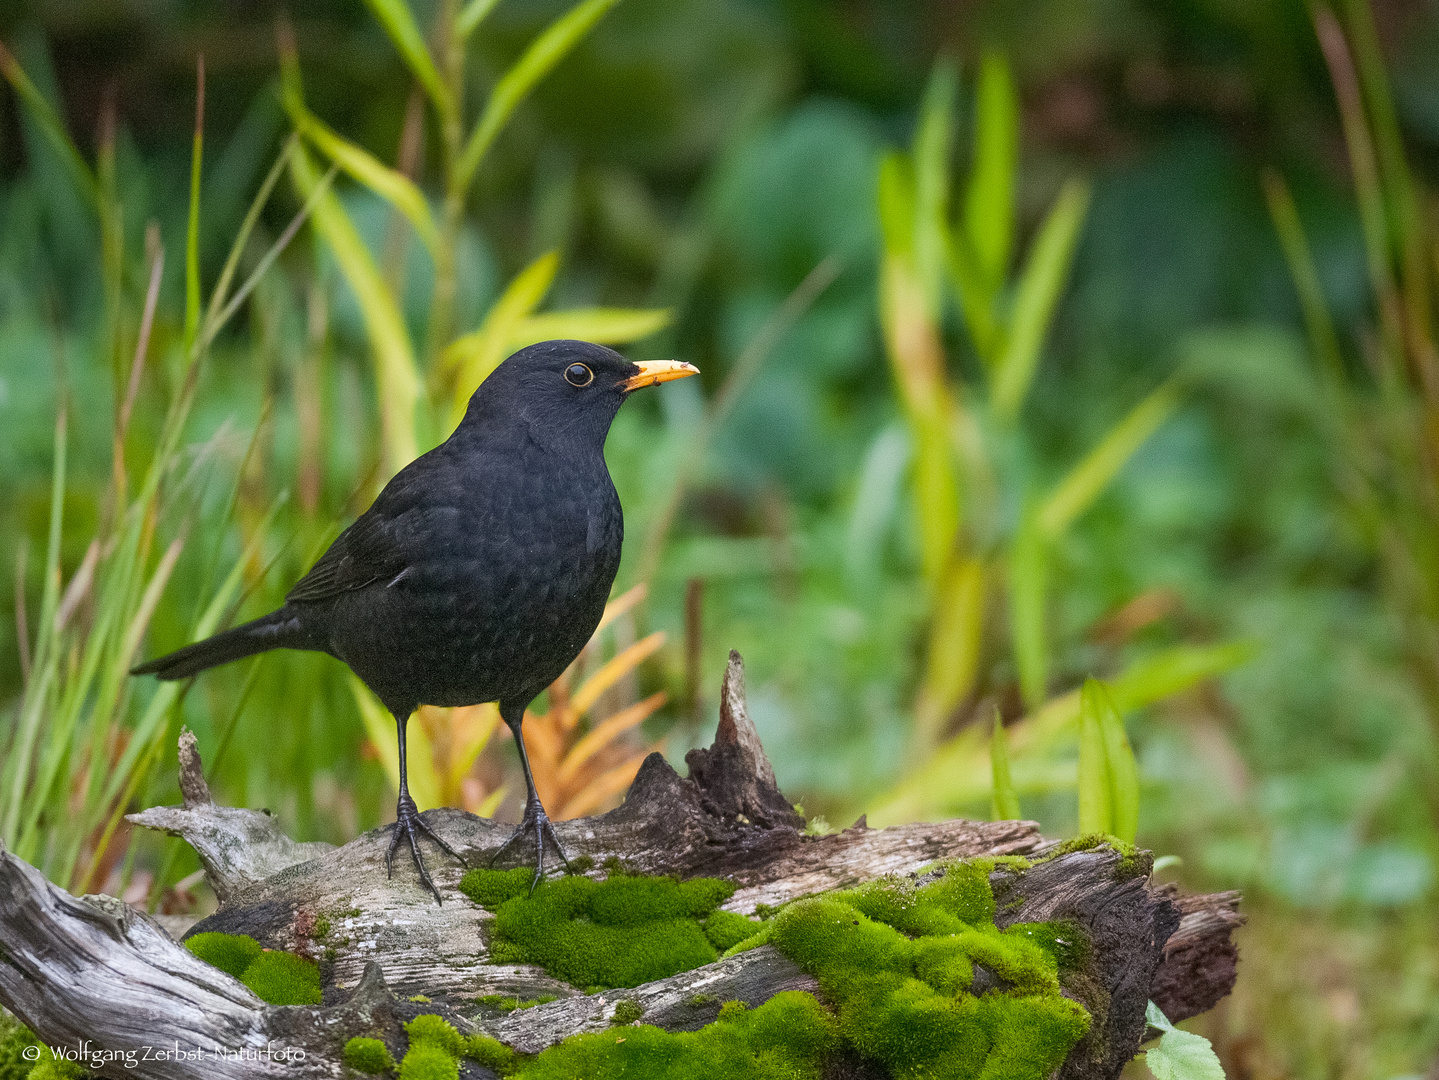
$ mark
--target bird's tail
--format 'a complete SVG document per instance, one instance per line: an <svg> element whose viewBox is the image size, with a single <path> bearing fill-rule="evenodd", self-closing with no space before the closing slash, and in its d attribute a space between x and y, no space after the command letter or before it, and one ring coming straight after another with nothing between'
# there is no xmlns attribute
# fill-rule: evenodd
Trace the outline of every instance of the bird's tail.
<svg viewBox="0 0 1439 1080"><path fill-rule="evenodd" d="M282 608L263 617L217 634L132 668L132 675L154 674L162 680L176 680L188 677L204 670L276 648L316 648L303 631L300 619L293 610Z"/></svg>

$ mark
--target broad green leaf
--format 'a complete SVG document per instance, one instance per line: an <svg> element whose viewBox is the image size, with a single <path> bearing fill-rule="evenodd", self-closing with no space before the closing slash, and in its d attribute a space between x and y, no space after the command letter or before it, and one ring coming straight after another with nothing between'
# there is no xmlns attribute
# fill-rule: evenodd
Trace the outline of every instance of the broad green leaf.
<svg viewBox="0 0 1439 1080"><path fill-rule="evenodd" d="M455 21L454 31L461 39L469 37L484 19L497 4L499 0L470 0L461 10Z"/></svg>
<svg viewBox="0 0 1439 1080"><path fill-rule="evenodd" d="M914 248L914 227L916 212L915 180L908 157L896 151L888 154L881 160L877 176L877 199L884 251L888 256L912 256Z"/></svg>
<svg viewBox="0 0 1439 1080"><path fill-rule="evenodd" d="M530 315L519 321L505 347L512 351L537 342L556 339L576 339L607 345L625 344L643 339L670 325L673 312L669 309L636 309L595 307L574 309Z"/></svg>
<svg viewBox="0 0 1439 1080"><path fill-rule="evenodd" d="M996 415L1010 423L1016 418L1028 394L1057 302L1067 280L1074 250L1080 233L1089 199L1089 186L1083 181L1070 181L1064 187L1036 237L1018 282L1005 348L994 374L991 396Z"/></svg>
<svg viewBox="0 0 1439 1080"><path fill-rule="evenodd" d="M1180 387L1177 378L1171 378L1138 404L1064 477L1041 507L1038 514L1038 527L1051 540L1058 539L1104 490L1137 450L1167 418L1179 401Z"/></svg>
<svg viewBox="0 0 1439 1080"><path fill-rule="evenodd" d="M350 686L368 738L375 749L392 789L399 790L399 768L397 727L395 719L358 677L349 673ZM441 782L435 768L433 746L423 725L413 715L407 724L407 788L419 807L428 807L444 805Z"/></svg>
<svg viewBox="0 0 1439 1080"><path fill-rule="evenodd" d="M1109 687L1116 706L1123 713L1179 693L1203 681L1248 662L1257 652L1257 643L1246 639L1213 645L1178 647L1163 651L1135 663L1109 682Z"/></svg>
<svg viewBox="0 0 1439 1080"><path fill-rule="evenodd" d="M965 198L963 236L988 299L1003 286L1012 251L1015 177L1019 148L1018 102L1007 62L1001 53L988 52L981 61L977 94L973 168Z"/></svg>
<svg viewBox="0 0 1439 1080"><path fill-rule="evenodd" d="M414 76L424 89L442 116L453 116L456 107L449 90L443 81L408 4L403 0L366 0L367 4L381 23Z"/></svg>
<svg viewBox="0 0 1439 1080"><path fill-rule="evenodd" d="M949 183L954 106L957 93L957 70L951 60L942 56L936 63L927 87L914 140L913 154L915 183L914 260L931 317L937 321L941 315L942 288L949 244L948 229Z"/></svg>
<svg viewBox="0 0 1439 1080"><path fill-rule="evenodd" d="M1019 676L1022 697L1028 710L1043 704L1047 692L1049 660L1046 625L1046 602L1049 563L1048 538L1037 528L1033 513L1025 513L1009 553L1008 564L1009 573L1008 592L1011 640Z"/></svg>
<svg viewBox="0 0 1439 1080"><path fill-rule="evenodd" d="M990 746L992 785L991 820L1020 820L1021 811L1011 774L1004 728L998 707L995 711Z"/></svg>
<svg viewBox="0 0 1439 1080"><path fill-rule="evenodd" d="M402 173L385 165L367 151L340 136L306 109L302 103L287 95L286 104L297 131L353 178L389 202L409 220L421 241L432 254L437 251L439 244L438 231L427 201L420 188Z"/></svg>
<svg viewBox="0 0 1439 1080"><path fill-rule="evenodd" d="M442 367L456 371L450 415L451 428L462 418L473 391L505 357L505 349L514 338L518 329L540 303L552 284L559 266L559 252L551 251L537 258L516 277L490 309L479 329L452 342L441 357Z"/></svg>
<svg viewBox="0 0 1439 1080"><path fill-rule="evenodd" d="M619 0L582 0L565 14L549 25L532 43L495 86L455 168L454 187L461 191L467 190L483 157L518 106L538 83L578 44L600 18L614 6ZM369 0L374 5L381 0Z"/></svg>
<svg viewBox="0 0 1439 1080"><path fill-rule="evenodd" d="M1140 797L1138 767L1119 712L1108 689L1103 682L1091 679L1085 683L1084 694L1090 695L1094 711L1100 726L1110 785L1111 833L1127 843L1133 843L1136 839Z"/></svg>
<svg viewBox="0 0 1439 1080"><path fill-rule="evenodd" d="M381 413L381 429L385 478L391 477L419 454L414 415L421 391L412 346L398 302L337 196L331 191L320 196L311 215L312 226L329 247L362 312L371 348ZM291 158L290 173L300 197L308 200L321 181L321 174L307 151L300 147Z"/></svg>
<svg viewBox="0 0 1439 1080"><path fill-rule="evenodd" d="M92 207L98 210L100 203L100 190L96 176L70 138L58 114L22 68L12 53L0 42L0 71L11 84L33 120L70 170L83 196Z"/></svg>
<svg viewBox="0 0 1439 1080"><path fill-rule="evenodd" d="M1225 1080L1224 1070L1209 1040L1202 1036L1174 1027L1151 1000L1147 1005L1146 1020L1148 1024L1163 1032L1159 1043L1145 1052L1146 1065L1157 1080Z"/></svg>
<svg viewBox="0 0 1439 1080"><path fill-rule="evenodd" d="M1078 783L1078 830L1080 834L1113 833L1112 784L1100 711L1104 707L1097 695L1098 682L1089 678L1080 693Z"/></svg>
<svg viewBox="0 0 1439 1080"><path fill-rule="evenodd" d="M189 205L186 240L185 275L184 348L187 362L193 361L199 327L201 303L201 290L199 276L199 237L201 181L203 141L204 67L202 58L199 64L197 82L197 112L193 137Z"/></svg>

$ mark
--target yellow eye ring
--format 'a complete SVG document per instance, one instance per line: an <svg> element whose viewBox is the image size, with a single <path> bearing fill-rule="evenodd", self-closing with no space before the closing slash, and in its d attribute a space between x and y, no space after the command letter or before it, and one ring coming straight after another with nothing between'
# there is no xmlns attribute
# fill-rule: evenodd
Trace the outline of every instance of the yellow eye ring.
<svg viewBox="0 0 1439 1080"><path fill-rule="evenodd" d="M592 370L585 364L576 362L565 368L564 377L572 386L581 387L589 385L593 380L594 376Z"/></svg>

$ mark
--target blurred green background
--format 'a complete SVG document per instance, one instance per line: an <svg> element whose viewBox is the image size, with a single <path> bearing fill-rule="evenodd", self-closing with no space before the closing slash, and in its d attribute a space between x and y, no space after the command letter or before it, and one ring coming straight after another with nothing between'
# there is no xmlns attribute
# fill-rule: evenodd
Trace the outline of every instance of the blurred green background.
<svg viewBox="0 0 1439 1080"><path fill-rule="evenodd" d="M78 174L34 110L9 91L0 103L0 564L17 585L0 600L0 732L15 762L45 588L57 409L68 399L59 588L81 577L92 538L101 577L115 566L121 499L157 459L158 502L135 501L136 564L148 581L170 542L183 539L140 648L145 656L183 644L224 576L239 571L215 615L234 621L267 611L392 470L386 373L334 237L307 221L193 366L187 360L186 252L198 53L207 71L195 276L207 304L250 203L303 110L419 185L454 269L450 329L435 331L436 263L401 215L346 170L332 188L391 293L419 375L418 450L441 438L456 371L444 348L481 325L519 273L550 251L560 262L542 309L669 309L668 325L624 346L632 356L681 356L704 372L625 407L608 444L629 527L619 590L646 581L650 592L595 649L598 660L657 630L666 643L607 690L596 718L663 689L668 702L613 745L607 769L659 740L673 763L710 736L727 648L744 653L752 711L785 793L837 827L889 806L905 816L989 815L987 738L995 707L1010 726L1022 811L1056 837L1076 831L1073 728L1022 742L1034 715L1093 675L1112 680L1170 661L1195 668L1125 700L1143 787L1139 842L1183 861L1163 872L1189 889L1245 892L1236 995L1200 1021L1233 1077L1416 1077L1439 1065L1439 684L1439 398L1430 332L1439 235L1439 6L1420 0L1312 9L1299 1L622 0L536 82L448 209L445 123L375 15L389 4L55 0L0 9L0 40L64 125L90 172ZM173 740L181 721L194 728L220 801L272 808L294 837L342 842L392 816L393 794L342 666L319 655L274 655L210 673L148 713L154 685L118 683L112 718L82 734L54 732L45 699L31 695L41 754L0 802L55 771L30 832L34 858L62 880L179 911L197 902L189 850L103 827L118 811L175 799ZM908 265L923 279L926 161L948 175L956 245L974 185L985 57L1012 73L1018 162L1012 185L973 212L981 224L1012 201L1015 232L990 298L1002 321L1024 304L1024 274L1064 191L1079 199L1021 410L1007 421L984 397L996 371L947 272L916 286L940 359L942 442L956 496L923 487L928 391L879 291ZM444 56L435 26L486 9L463 46L467 126L534 37L568 9L560 0L411 1L415 22ZM1153 393L1167 394L1112 475L1030 563L1026 524L1054 487ZM300 208L329 161L310 138L307 182L292 151L237 263L242 281ZM107 692L78 680L105 602L80 587L50 660L82 711ZM165 254L152 335L122 440L131 475L117 488L113 435L128 389L157 236ZM513 751L481 741L467 791L515 790ZM1334 88L1345 61L1318 44L1328 17L1359 74L1347 133ZM879 211L881 161L918 201L898 228ZM294 37L305 100L282 96L277 19ZM1282 246L1285 206L1296 210L1312 264ZM163 441L190 371L195 383L173 455ZM95 794L130 745L143 743L109 798ZM456 760L456 728L434 731L436 759ZM942 119L947 137L925 144L922 116ZM149 615L135 584L123 611ZM1294 272L1313 269L1308 307Z"/></svg>

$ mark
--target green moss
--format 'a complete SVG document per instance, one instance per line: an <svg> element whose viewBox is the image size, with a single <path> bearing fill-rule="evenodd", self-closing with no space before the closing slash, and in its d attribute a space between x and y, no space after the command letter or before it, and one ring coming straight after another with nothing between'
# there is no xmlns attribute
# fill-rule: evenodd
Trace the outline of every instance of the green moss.
<svg viewBox="0 0 1439 1080"><path fill-rule="evenodd" d="M183 942L191 952L205 962L237 978L242 978L246 970L262 953L262 948L254 938L247 935L236 935L214 932L196 934Z"/></svg>
<svg viewBox="0 0 1439 1080"><path fill-rule="evenodd" d="M611 1026L620 1026L638 1022L644 1014L644 1009L638 1002L632 999L622 999L616 1005L610 1020Z"/></svg>
<svg viewBox="0 0 1439 1080"><path fill-rule="evenodd" d="M29 1073L28 1080L78 1080L93 1075L91 1070L77 1062L63 1060L55 1057L48 1047L42 1047L39 1058Z"/></svg>
<svg viewBox="0 0 1439 1080"><path fill-rule="evenodd" d="M548 1003L558 999L558 995L550 994L544 994L532 999L520 999L516 996L510 996L495 994L481 996L477 999L480 1004L506 1013L530 1008Z"/></svg>
<svg viewBox="0 0 1439 1080"><path fill-rule="evenodd" d="M493 963L538 963L550 974L580 987L629 987L713 962L719 954L701 924L735 891L731 883L702 877L681 882L671 878L612 874L604 883L577 876L543 880L531 895L532 871L513 871L472 870L462 879L461 890L475 902L496 912L490 945Z"/></svg>
<svg viewBox="0 0 1439 1080"><path fill-rule="evenodd" d="M431 1044L439 1047L452 1056L458 1057L461 1051L463 1040L455 1028L440 1016L432 1014L424 1014L417 1017L405 1025L406 1032L409 1037L412 1049L417 1044Z"/></svg>
<svg viewBox="0 0 1439 1080"><path fill-rule="evenodd" d="M265 951L245 970L241 980L264 1001L276 1005L301 1005L318 1004L321 1000L321 983L319 969L312 961L291 953L279 951Z"/></svg>
<svg viewBox="0 0 1439 1080"><path fill-rule="evenodd" d="M447 1052L443 1047L430 1043L413 1043L400 1064L399 1075L400 1080L458 1080L459 1074L458 1056Z"/></svg>
<svg viewBox="0 0 1439 1080"><path fill-rule="evenodd" d="M581 855L575 857L570 860L566 872L572 874L585 874L595 866L594 860L591 856L585 855Z"/></svg>
<svg viewBox="0 0 1439 1080"><path fill-rule="evenodd" d="M9 1014L0 1010L0 1080L27 1080L35 1064L24 1056L27 1049L38 1046L39 1042L30 1030Z"/></svg>
<svg viewBox="0 0 1439 1080"><path fill-rule="evenodd" d="M321 915L315 922L311 936L317 939L327 937L332 928L329 918Z"/></svg>
<svg viewBox="0 0 1439 1080"><path fill-rule="evenodd" d="M518 1064L515 1053L508 1047L496 1040L487 1036L476 1034L463 1039L461 1054L503 1076L512 1073Z"/></svg>
<svg viewBox="0 0 1439 1080"><path fill-rule="evenodd" d="M757 933L763 924L738 913L717 910L706 919L703 925L704 932L716 949L723 952L731 948Z"/></svg>
<svg viewBox="0 0 1439 1080"><path fill-rule="evenodd" d="M374 1075L389 1071L395 1068L395 1062L384 1042L378 1039L362 1037L349 1039L344 1048L343 1055L343 1063L348 1067L362 1073Z"/></svg>
<svg viewBox="0 0 1439 1080"><path fill-rule="evenodd" d="M789 904L775 919L769 940L817 978L824 995L837 1008L840 1033L856 1050L883 1063L896 1078L942 1076L956 1080L1043 1080L1089 1028L1089 1017L1082 1007L1060 995L1057 960L1040 931L1001 933L993 924L994 902L988 879L995 861L980 859L942 864L943 875L921 887L892 879ZM1006 990L970 995L974 965L982 965L1008 983Z"/></svg>
<svg viewBox="0 0 1439 1080"><path fill-rule="evenodd" d="M267 1003L277 1005L297 1005L318 1004L321 1000L321 981L318 967L311 961L292 953L263 950L251 936L210 932L191 936L183 943L197 957L237 978Z"/></svg>
<svg viewBox="0 0 1439 1080"><path fill-rule="evenodd" d="M1059 920L1042 923L1015 923L1004 930L1006 936L1021 937L1034 943L1054 957L1060 972L1076 972L1085 968L1092 956L1091 943L1084 929L1070 920Z"/></svg>
<svg viewBox="0 0 1439 1080"><path fill-rule="evenodd" d="M431 1003L431 999L423 994L417 994L411 996L408 1000L414 1003Z"/></svg>
<svg viewBox="0 0 1439 1080"><path fill-rule="evenodd" d="M695 1032L669 1033L648 1024L626 1029L621 1036L613 1032L581 1035L550 1048L522 1066L517 1075L524 1080L571 1080L575 1077L636 1080L665 1080L672 1077L703 1077L707 1080L819 1080L826 1056L839 1046L835 1022L811 995L791 991L780 993L755 1010L723 1008L719 1021Z"/></svg>

